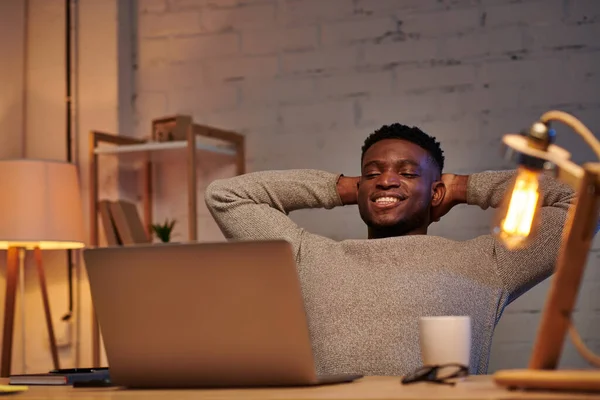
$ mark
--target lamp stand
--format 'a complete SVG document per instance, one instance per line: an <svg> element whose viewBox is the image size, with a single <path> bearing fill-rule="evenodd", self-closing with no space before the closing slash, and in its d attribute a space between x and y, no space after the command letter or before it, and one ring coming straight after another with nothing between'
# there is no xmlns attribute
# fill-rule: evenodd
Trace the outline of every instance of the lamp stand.
<svg viewBox="0 0 600 400"><path fill-rule="evenodd" d="M34 255L36 262L37 270L39 277L40 289L41 289L46 321L50 344L50 346L54 367L55 369L59 369L59 360L56 341L51 316L49 299L46 282L41 249L37 246L34 250Z"/></svg>
<svg viewBox="0 0 600 400"><path fill-rule="evenodd" d="M2 348L2 354L0 368L0 377L9 377L11 373L12 349L14 326L14 320L16 293L18 277L19 261L18 259L19 247L10 247L7 251L7 264L6 283L5 306ZM53 362L54 368L59 369L59 361L55 335L53 329L48 295L45 276L42 259L41 248L35 247L34 252L42 297Z"/></svg>
<svg viewBox="0 0 600 400"><path fill-rule="evenodd" d="M597 219L592 217L598 215L600 203L600 164L585 164L583 168L583 174L577 194L577 201L568 217L552 283L542 316L541 322L528 368L522 369L498 371L494 375L495 382L508 388L600 391L600 370L556 370L561 355L565 337L572 322L571 315L577 299L578 291L597 224Z"/></svg>

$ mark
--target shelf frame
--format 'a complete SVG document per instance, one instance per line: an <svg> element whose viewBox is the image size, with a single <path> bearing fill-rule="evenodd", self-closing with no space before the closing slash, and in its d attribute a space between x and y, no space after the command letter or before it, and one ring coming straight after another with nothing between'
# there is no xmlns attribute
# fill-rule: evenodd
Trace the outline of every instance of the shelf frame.
<svg viewBox="0 0 600 400"><path fill-rule="evenodd" d="M98 206L100 202L98 184L99 157L103 155L136 152L146 152L146 157L143 167L143 217L145 227L148 237L152 237L151 226L153 219L153 163L149 154L153 152L175 149L185 149L186 154L187 172L188 239L192 241L197 241L197 201L196 162L198 158L197 150L201 150L235 156L236 174L241 175L246 172L245 161L246 144L244 136L236 132L224 130L209 126L193 123L191 117L176 115L159 118L152 121L152 133L151 138L155 138L155 133L159 127L166 127L174 132L176 138L171 141L161 141L147 140L124 135L116 134L93 130L89 132L89 158L90 168L89 172L90 186L89 191L90 225L90 246L99 246L99 239ZM92 367L100 367L100 346L101 336L97 319L92 306ZM203 137L227 143L230 147L221 147L202 143L198 139ZM102 142L111 146L99 146Z"/></svg>
<svg viewBox="0 0 600 400"><path fill-rule="evenodd" d="M115 155L125 153L138 153L142 152L146 153L177 149L185 149L188 145L187 140L177 140L179 141L159 142L150 142L152 141L137 144L133 144L113 146L100 146L95 149L95 154L102 155ZM228 155L235 155L237 152L236 148L215 146L198 142L196 144L196 150L201 150Z"/></svg>

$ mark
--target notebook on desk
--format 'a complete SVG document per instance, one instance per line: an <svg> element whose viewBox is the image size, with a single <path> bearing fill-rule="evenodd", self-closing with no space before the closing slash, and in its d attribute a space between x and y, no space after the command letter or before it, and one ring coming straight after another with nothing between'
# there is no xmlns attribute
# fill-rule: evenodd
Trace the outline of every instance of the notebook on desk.
<svg viewBox="0 0 600 400"><path fill-rule="evenodd" d="M89 371L74 371L64 370L52 371L48 373L28 374L18 374L10 375L9 382L12 385L72 385L77 382L106 381L110 380L109 369L100 368L98 369L89 369Z"/></svg>
<svg viewBox="0 0 600 400"><path fill-rule="evenodd" d="M102 334L113 384L138 388L290 386L350 382L362 375L317 376L298 276L290 245L284 241L247 242L166 244L84 249L83 253L91 290L92 299Z"/></svg>

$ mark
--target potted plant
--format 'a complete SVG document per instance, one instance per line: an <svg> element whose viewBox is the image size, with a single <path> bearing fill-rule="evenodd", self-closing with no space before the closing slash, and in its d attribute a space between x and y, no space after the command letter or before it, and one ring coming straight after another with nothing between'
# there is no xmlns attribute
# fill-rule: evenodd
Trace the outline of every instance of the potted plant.
<svg viewBox="0 0 600 400"><path fill-rule="evenodd" d="M160 224L156 223L151 225L153 231L156 236L164 243L170 242L171 237L174 226L176 223L175 219L172 220L166 219L164 223Z"/></svg>

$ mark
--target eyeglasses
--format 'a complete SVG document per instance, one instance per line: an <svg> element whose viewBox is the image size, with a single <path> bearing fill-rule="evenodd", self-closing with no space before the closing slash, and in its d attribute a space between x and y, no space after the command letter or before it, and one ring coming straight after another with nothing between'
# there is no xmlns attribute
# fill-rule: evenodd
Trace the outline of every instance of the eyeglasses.
<svg viewBox="0 0 600 400"><path fill-rule="evenodd" d="M462 364L448 363L450 364L436 365L426 365L417 369L412 373L405 376L401 379L402 384L409 384L419 382L428 382L440 384L455 385L455 382L448 382L449 379L464 377L469 375L468 367Z"/></svg>

